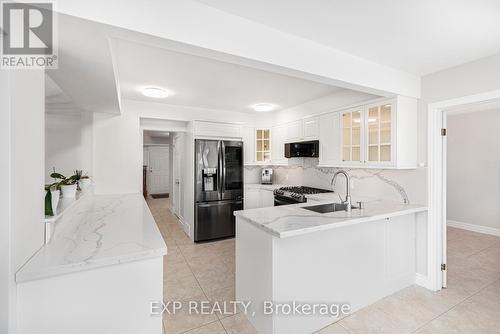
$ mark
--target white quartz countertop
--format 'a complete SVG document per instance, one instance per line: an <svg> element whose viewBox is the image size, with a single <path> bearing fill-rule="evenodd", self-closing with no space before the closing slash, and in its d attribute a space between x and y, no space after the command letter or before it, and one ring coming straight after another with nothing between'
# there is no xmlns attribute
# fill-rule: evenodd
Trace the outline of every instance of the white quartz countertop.
<svg viewBox="0 0 500 334"><path fill-rule="evenodd" d="M94 195L84 199L57 221L54 234L50 243L42 247L16 274L16 281L20 282L38 279L106 266L141 260L166 255L167 248L150 211L144 199L141 194L127 194L123 195Z"/></svg>
<svg viewBox="0 0 500 334"><path fill-rule="evenodd" d="M281 184L269 184L249 183L245 183L244 186L244 190L249 190L253 189L262 190L267 190L272 191L281 187L285 187L287 185Z"/></svg>
<svg viewBox="0 0 500 334"><path fill-rule="evenodd" d="M322 195L318 198L316 195L315 201L305 203L236 211L234 216L243 218L263 230L268 232L274 236L281 238L290 237L325 230L383 219L398 216L416 213L426 211L427 207L423 205L418 205L406 204L385 200L370 200L364 202L364 209L353 209L351 213L341 211L323 214L304 209L303 207L311 206L335 202L339 202L338 195L332 193Z"/></svg>

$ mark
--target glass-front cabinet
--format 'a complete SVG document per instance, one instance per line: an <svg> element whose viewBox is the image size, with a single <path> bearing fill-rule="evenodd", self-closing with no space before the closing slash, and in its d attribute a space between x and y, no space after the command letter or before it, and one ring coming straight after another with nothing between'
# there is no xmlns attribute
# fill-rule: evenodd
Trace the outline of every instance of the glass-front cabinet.
<svg viewBox="0 0 500 334"><path fill-rule="evenodd" d="M362 154L364 153L362 145L363 139L363 116L364 111L362 107L357 109L347 110L342 113L342 150L341 152L342 156L341 160L347 164L359 164L363 163Z"/></svg>
<svg viewBox="0 0 500 334"><path fill-rule="evenodd" d="M341 156L342 164L348 166L352 166L365 165L370 167L377 166L390 166L393 161L394 122L393 101L385 101L377 103L363 106L356 109L350 109L342 112L341 132L342 144Z"/></svg>
<svg viewBox="0 0 500 334"><path fill-rule="evenodd" d="M367 149L368 147L367 161L371 163L388 163L392 161L392 123L392 103L383 103L385 104L373 105L367 106L367 116L368 138Z"/></svg>
<svg viewBox="0 0 500 334"><path fill-rule="evenodd" d="M255 141L255 151L256 155L255 162L267 162L271 161L270 129L256 129Z"/></svg>

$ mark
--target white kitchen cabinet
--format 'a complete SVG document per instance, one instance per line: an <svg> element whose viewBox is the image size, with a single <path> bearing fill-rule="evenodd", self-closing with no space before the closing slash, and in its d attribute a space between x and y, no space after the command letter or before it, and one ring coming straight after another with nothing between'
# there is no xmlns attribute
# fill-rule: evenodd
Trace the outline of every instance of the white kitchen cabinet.
<svg viewBox="0 0 500 334"><path fill-rule="evenodd" d="M271 131L269 128L263 129L260 128L255 130L255 161L258 163L269 163L271 160Z"/></svg>
<svg viewBox="0 0 500 334"><path fill-rule="evenodd" d="M285 136L285 143L289 143L294 142L301 141L303 137L302 134L302 120L298 120L293 122L287 123L284 125L286 129Z"/></svg>
<svg viewBox="0 0 500 334"><path fill-rule="evenodd" d="M203 137L226 138L230 138L232 139L241 138L242 134L241 132L242 128L241 124L230 123L216 122L198 121L194 121L193 123L194 137Z"/></svg>
<svg viewBox="0 0 500 334"><path fill-rule="evenodd" d="M255 161L255 139L254 134L255 136L255 130L253 127L245 126L243 127L242 128L242 135L244 154L244 164L253 164Z"/></svg>
<svg viewBox="0 0 500 334"><path fill-rule="evenodd" d="M261 189L260 192L260 207L270 207L274 206L274 195L272 190L266 189Z"/></svg>
<svg viewBox="0 0 500 334"><path fill-rule="evenodd" d="M333 113L326 114L319 117L319 142L320 148L319 161L319 165L327 166L338 165L340 162L340 149L341 145L340 136L340 113L336 112L331 112Z"/></svg>
<svg viewBox="0 0 500 334"><path fill-rule="evenodd" d="M319 136L319 118L316 116L314 116L284 124L286 129L285 138L285 143L297 142L304 141L317 140Z"/></svg>
<svg viewBox="0 0 500 334"><path fill-rule="evenodd" d="M317 140L318 140L319 136L319 118L317 117L308 117L310 118L303 119L302 122L302 140L306 141Z"/></svg>
<svg viewBox="0 0 500 334"><path fill-rule="evenodd" d="M284 148L286 133L286 129L287 129L285 125L279 125L272 128L272 137L271 135L272 140L271 147L272 147L271 154L271 160L273 164L287 164L288 160L284 156Z"/></svg>
<svg viewBox="0 0 500 334"><path fill-rule="evenodd" d="M245 189L244 196L244 209L246 210L260 207L260 189L256 188L253 188L249 189Z"/></svg>
<svg viewBox="0 0 500 334"><path fill-rule="evenodd" d="M384 100L340 112L341 118L340 144L341 161L340 165L351 167L376 168L393 168L397 169L416 168L417 162L417 100L410 98L399 96L392 99Z"/></svg>
<svg viewBox="0 0 500 334"><path fill-rule="evenodd" d="M268 207L274 206L274 195L272 189L249 188L250 189L245 188L244 199L244 210L250 209Z"/></svg>

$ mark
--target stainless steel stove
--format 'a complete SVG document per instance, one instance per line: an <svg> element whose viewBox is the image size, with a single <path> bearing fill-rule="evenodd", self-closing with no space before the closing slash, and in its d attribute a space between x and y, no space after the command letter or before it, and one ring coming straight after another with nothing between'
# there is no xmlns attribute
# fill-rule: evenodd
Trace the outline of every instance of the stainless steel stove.
<svg viewBox="0 0 500 334"><path fill-rule="evenodd" d="M303 203L307 202L306 195L324 193L333 192L330 190L321 189L303 186L289 186L285 187L282 187L274 190L274 206L284 205L291 204Z"/></svg>

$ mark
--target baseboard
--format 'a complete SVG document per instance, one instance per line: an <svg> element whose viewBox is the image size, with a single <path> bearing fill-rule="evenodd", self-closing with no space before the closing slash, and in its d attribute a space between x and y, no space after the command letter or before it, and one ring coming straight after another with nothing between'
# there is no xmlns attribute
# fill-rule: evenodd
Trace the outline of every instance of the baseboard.
<svg viewBox="0 0 500 334"><path fill-rule="evenodd" d="M466 230L474 232L492 235L496 236L500 236L500 229L473 224L461 222L453 220L447 220L447 226Z"/></svg>
<svg viewBox="0 0 500 334"><path fill-rule="evenodd" d="M415 284L430 290L432 290L430 286L429 281L427 276L422 274L416 273L415 278Z"/></svg>
<svg viewBox="0 0 500 334"><path fill-rule="evenodd" d="M191 238L190 227L189 225L183 217L179 215L180 216L176 216L180 219L178 219L185 233Z"/></svg>

